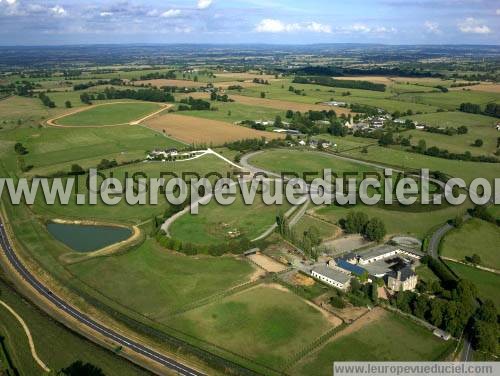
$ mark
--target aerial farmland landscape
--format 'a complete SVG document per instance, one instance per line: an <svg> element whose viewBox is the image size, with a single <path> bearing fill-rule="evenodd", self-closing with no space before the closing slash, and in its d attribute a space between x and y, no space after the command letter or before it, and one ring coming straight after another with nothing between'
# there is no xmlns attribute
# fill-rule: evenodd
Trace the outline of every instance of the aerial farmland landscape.
<svg viewBox="0 0 500 376"><path fill-rule="evenodd" d="M153 1L56 1L0 0L0 341L0 375L109 375L267 375L278 376L432 374L437 371L403 372L343 369L344 364L462 364L463 369L443 374L496 374L500 352L500 4L490 0L417 2L358 0L341 4L325 1L237 1L231 4L219 0Z"/></svg>

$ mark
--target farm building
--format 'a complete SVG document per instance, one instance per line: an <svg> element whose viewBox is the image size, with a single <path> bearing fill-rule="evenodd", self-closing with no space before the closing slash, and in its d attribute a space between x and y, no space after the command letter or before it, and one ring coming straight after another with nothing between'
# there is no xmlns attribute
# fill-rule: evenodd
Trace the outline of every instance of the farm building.
<svg viewBox="0 0 500 376"><path fill-rule="evenodd" d="M401 249L393 246L387 245L382 245L370 249L362 254L358 255L358 264L365 265L394 256L399 255L403 255L411 257L419 260L422 256L420 252Z"/></svg>
<svg viewBox="0 0 500 376"><path fill-rule="evenodd" d="M340 269L344 271L344 272L351 273L357 276L362 276L362 275L367 273L366 270L359 266L349 262L342 258L337 258L329 261L329 266L333 268L335 267Z"/></svg>
<svg viewBox="0 0 500 376"><path fill-rule="evenodd" d="M313 269L311 272L311 276L325 283L340 289L343 290L347 290L350 285L350 274L336 270L325 265L321 265Z"/></svg>

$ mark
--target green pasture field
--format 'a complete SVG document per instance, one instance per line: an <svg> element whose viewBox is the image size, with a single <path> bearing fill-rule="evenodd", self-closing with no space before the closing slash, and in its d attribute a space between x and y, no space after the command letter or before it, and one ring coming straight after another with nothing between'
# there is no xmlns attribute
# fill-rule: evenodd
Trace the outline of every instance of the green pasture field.
<svg viewBox="0 0 500 376"><path fill-rule="evenodd" d="M357 89L352 89L333 87L329 87L311 84L302 84L292 83L292 80L285 80L277 82L273 82L269 85L265 85L245 88L240 92L234 93L256 97L260 97L260 92L265 92L268 99L276 99L285 100L302 103L315 103L333 100L342 101L349 103L357 103L382 108L390 112L398 111L405 112L410 109L414 112L420 111L424 113L437 111L437 107L426 104L414 103L410 104L407 102L402 101L391 93ZM288 90L290 85L296 89L303 90L306 95L298 95ZM350 92L349 96L342 96L346 92Z"/></svg>
<svg viewBox="0 0 500 376"><path fill-rule="evenodd" d="M412 211L412 207L395 209L391 208L386 208L383 204L375 206L368 206L360 204L353 207L343 207L332 205L320 208L315 212L326 220L333 223L338 224L341 219L345 218L349 212L355 210L365 212L370 218L374 217L380 219L384 222L388 235L405 234L415 236L422 239L430 229L449 220L454 219L458 214L463 214L470 205L466 204L457 207L453 206L447 206L441 209L420 212Z"/></svg>
<svg viewBox="0 0 500 376"><path fill-rule="evenodd" d="M357 173L368 172L372 172L378 169L373 167L362 165L358 163L337 159L332 156L312 151L292 150L278 149L276 150L267 150L250 158L249 163L275 173L292 172L300 174L304 172L313 172L317 173L314 177L322 176L323 170L329 168L334 173L340 175L346 172L353 172Z"/></svg>
<svg viewBox="0 0 500 376"><path fill-rule="evenodd" d="M127 123L134 120L137 120L147 115L160 109L159 105L155 103L141 102L128 102L126 103L119 103L109 104L92 107L87 110L83 111L58 119L56 124L77 126L102 125L114 125Z"/></svg>
<svg viewBox="0 0 500 376"><path fill-rule="evenodd" d="M229 240L231 239L229 231L237 231L241 234L236 238L245 237L251 240L257 237L263 233L276 222L276 216L281 212L286 212L291 206L284 200L283 205L265 205L258 192L254 201L250 206L244 203L242 195L238 193L235 201L232 205L224 206L219 204L214 200L205 207L200 207L199 214L194 215L190 213L185 214L179 218L171 225L170 232L173 238L196 244L214 244Z"/></svg>
<svg viewBox="0 0 500 376"><path fill-rule="evenodd" d="M362 328L337 339L335 337L318 351L311 354L293 368L291 375L311 375L319 376L332 374L332 367L333 361L419 361L440 360L450 348L455 346L455 341L444 341L433 335L431 331L413 322L394 313L386 312L383 317L365 324Z"/></svg>
<svg viewBox="0 0 500 376"><path fill-rule="evenodd" d="M489 208L488 209L488 210L495 218L500 219L500 205L494 205Z"/></svg>
<svg viewBox="0 0 500 376"><path fill-rule="evenodd" d="M126 202L123 195L120 203L116 205L105 205L99 196L96 205L77 205L76 200L76 195L73 190L68 206L57 203L53 205L49 205L44 202L42 192L38 195L33 211L47 219L56 218L91 219L122 223L138 223L149 220L155 215L162 215L169 204L162 194L158 193L158 204L130 205ZM107 177L112 175L123 183L127 174L129 178L135 173L141 173L145 179L160 178L160 174L174 173L181 177L183 172L197 173L203 176L214 171L222 174L231 170L225 162L214 156L208 155L195 160L171 162L152 162L121 166L108 171L100 171ZM78 180L79 193L88 194L86 186L86 176L80 176ZM102 182L102 178L98 178L98 185ZM166 175L164 180L168 181L170 177Z"/></svg>
<svg viewBox="0 0 500 376"><path fill-rule="evenodd" d="M469 132L472 127L493 127L496 123L495 118L487 116L456 111L446 111L444 112L439 112L428 114L413 115L404 117L420 123L424 123L432 126L445 127L454 127L465 126L469 127Z"/></svg>
<svg viewBox="0 0 500 376"><path fill-rule="evenodd" d="M248 281L254 269L247 261L230 256L215 257L205 256L191 257L169 251L159 246L155 239L150 239L137 248L123 254L102 258L98 258L70 265L68 269L73 276L120 307L124 307L147 317L159 323L166 323L172 313L186 305L211 296ZM116 283L124 278L126 273L126 283Z"/></svg>
<svg viewBox="0 0 500 376"><path fill-rule="evenodd" d="M427 265L422 264L418 266L417 266L415 270L415 271L420 279L421 280L428 284L434 281L438 281L439 283L439 277L437 277L434 273Z"/></svg>
<svg viewBox="0 0 500 376"><path fill-rule="evenodd" d="M15 128L20 128L37 127L47 119L59 114L63 111L58 108L50 109L44 106L38 98L32 98L16 96L12 96L2 100L0 100L0 130L3 139L5 132Z"/></svg>
<svg viewBox="0 0 500 376"><path fill-rule="evenodd" d="M0 142L0 153L4 166L9 170L9 174L16 175L18 170L18 157L13 150L15 142L21 142L27 149L29 153L22 157L27 165L33 165L32 169L26 173L26 176L51 174L60 171L68 171L73 163L79 164L84 168L95 167L103 159L115 159L119 161L129 161L139 159L145 159L147 152L155 148L183 148L182 144L144 127L125 125L126 126L86 128L72 127L68 128L48 127L37 129L18 129L3 133Z"/></svg>
<svg viewBox="0 0 500 376"><path fill-rule="evenodd" d="M293 227L293 230L297 232L298 234L302 234L308 230L312 225L319 230L320 237L324 240L334 237L339 229L338 227L334 225L305 214Z"/></svg>
<svg viewBox="0 0 500 376"><path fill-rule="evenodd" d="M282 120L286 122L285 115L285 111L276 110L271 108L245 105L235 102L211 102L213 108L217 108L217 110L203 111L180 111L176 114L183 115L193 116L207 119L223 121L232 123L245 120L253 120L274 121L277 116L281 116Z"/></svg>
<svg viewBox="0 0 500 376"><path fill-rule="evenodd" d="M328 321L317 309L312 307L296 295L290 292L263 285L259 286L214 302L172 318L170 324L182 331L204 340L214 343L226 349L251 359L258 363L274 369L281 370L289 358L294 354L323 334L332 327Z"/></svg>
<svg viewBox="0 0 500 376"><path fill-rule="evenodd" d="M398 96L400 100L417 104L425 104L445 109L452 110L458 109L461 103L468 102L481 105L484 109L485 105L490 102L500 102L500 94L475 91L450 91L446 93L420 93L416 94L412 93L402 94Z"/></svg>
<svg viewBox="0 0 500 376"><path fill-rule="evenodd" d="M440 171L455 177L459 177L470 183L474 178L481 177L485 178L491 181L498 177L499 165L494 163L469 162L454 160L450 160L413 153L405 151L396 147L390 148L375 146L368 146L368 153L362 153L360 149L355 149L344 152L343 155L399 168L400 169L417 169L426 168L432 171Z"/></svg>
<svg viewBox="0 0 500 376"><path fill-rule="evenodd" d="M455 229L446 235L441 246L441 252L443 256L463 261L467 257L477 254L481 257L481 265L487 267L495 269L500 269L500 228L494 224L477 219L471 219L463 224L459 229Z"/></svg>
<svg viewBox="0 0 500 376"><path fill-rule="evenodd" d="M500 296L498 292L500 288L500 275L491 272L485 271L469 266L449 261L445 262L460 278L471 281L477 288L479 296L484 299L490 299L495 303L497 307L500 307Z"/></svg>
<svg viewBox="0 0 500 376"><path fill-rule="evenodd" d="M99 346L70 331L66 328L29 303L4 282L0 281L1 298L19 314L27 324L32 335L37 353L41 359L54 373L78 360L91 363L102 369L106 375L128 375L132 376L147 375L148 373L110 351ZM4 307L0 307L1 320L0 321L0 333L4 338L9 354L15 366L21 375L43 375L43 371L33 359L30 351L27 337L19 322Z"/></svg>
<svg viewBox="0 0 500 376"><path fill-rule="evenodd" d="M81 94L85 93L93 94L103 92L106 87L114 87L110 85L102 85L98 86L94 86L84 90L74 91L71 88L66 91L55 91L47 93L46 94L50 99L54 101L56 108L65 109L63 110L68 111L65 106L65 102L69 100L73 108L88 106L88 105L82 102L80 98ZM120 100L93 100L92 103L96 104L108 102L118 101ZM124 88L120 86L114 86L115 88L120 89ZM81 82L88 82L88 80L84 80Z"/></svg>

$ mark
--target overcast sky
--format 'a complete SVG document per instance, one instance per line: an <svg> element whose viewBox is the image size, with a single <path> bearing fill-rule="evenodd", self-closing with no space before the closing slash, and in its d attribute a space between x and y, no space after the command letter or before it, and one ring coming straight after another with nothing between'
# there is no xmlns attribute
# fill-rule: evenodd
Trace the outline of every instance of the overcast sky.
<svg viewBox="0 0 500 376"><path fill-rule="evenodd" d="M102 43L282 43L287 44L360 42L396 44L500 44L500 0L284 0L188 0L176 1L104 0L100 1L70 0L0 0L0 45L28 45Z"/></svg>

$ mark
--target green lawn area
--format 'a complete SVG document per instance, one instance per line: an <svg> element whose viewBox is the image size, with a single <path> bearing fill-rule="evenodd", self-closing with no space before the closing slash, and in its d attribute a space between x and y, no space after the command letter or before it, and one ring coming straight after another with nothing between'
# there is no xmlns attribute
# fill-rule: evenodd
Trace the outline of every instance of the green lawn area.
<svg viewBox="0 0 500 376"><path fill-rule="evenodd" d="M496 93L492 93L475 91L450 91L446 93L437 92L435 93L417 93L419 94L412 93L402 94L397 97L401 100L417 104L426 104L449 110L454 110L458 109L461 103L468 102L481 105L484 109L485 105L490 102L498 102L500 99L500 95Z"/></svg>
<svg viewBox="0 0 500 376"><path fill-rule="evenodd" d="M267 150L252 157L248 163L276 173L289 172L294 172L300 174L306 172L314 172L317 174L312 177L318 177L322 175L324 169L330 169L339 176L346 172L371 172L377 169L356 163L334 158L333 156L312 151L290 150L278 149L280 150Z"/></svg>
<svg viewBox="0 0 500 376"><path fill-rule="evenodd" d="M494 301L497 307L500 307L500 296L497 291L500 291L500 275L478 269L473 267L449 261L446 261L447 264L460 278L469 280L478 288L479 296L485 299L490 299Z"/></svg>
<svg viewBox="0 0 500 376"><path fill-rule="evenodd" d="M344 152L343 155L379 163L404 169L417 169L426 168L432 171L437 170L448 174L454 177L459 177L470 183L475 177L482 177L492 181L498 177L498 165L494 163L468 162L432 157L410 152L397 148L389 148L378 146L368 146L368 153L362 153L360 149L355 149Z"/></svg>
<svg viewBox="0 0 500 376"><path fill-rule="evenodd" d="M240 233L240 237L245 237L251 240L257 237L266 231L276 220L276 215L289 209L290 205L284 200L283 205L265 205L261 199L260 195L257 193L255 201L250 205L246 205L243 200L241 194L237 194L234 204L223 206L216 202L214 197L212 202L205 207L200 207L199 214L194 215L188 212L175 221L170 228L170 232L173 237L184 242L191 242L197 244L210 244L219 243L230 239L229 231L236 231Z"/></svg>
<svg viewBox="0 0 500 376"><path fill-rule="evenodd" d="M442 224L460 214L463 214L468 206L465 204L459 207L451 206L447 206L441 209L417 212L411 210L411 207L405 209L401 207L401 210L390 208L386 209L383 205L371 206L358 204L356 207L343 207L332 205L318 209L316 213L320 216L329 221L337 224L341 219L346 217L347 213L351 210L355 210L362 211L370 217L375 217L380 219L384 222L388 235L395 234L404 234L413 235L421 239L425 236L427 232L435 226Z"/></svg>
<svg viewBox="0 0 500 376"><path fill-rule="evenodd" d="M12 96L0 101L0 130L3 134L0 138L4 138L4 132L15 127L34 127L49 118L57 115L62 112L61 109L56 108L50 109L44 106L38 98L33 98L16 96Z"/></svg>
<svg viewBox="0 0 500 376"><path fill-rule="evenodd" d="M328 239L333 237L339 229L338 227L334 225L318 219L314 217L310 216L306 214L297 222L293 228L298 234L302 234L306 231L312 226L319 230L320 237L324 240Z"/></svg>
<svg viewBox="0 0 500 376"><path fill-rule="evenodd" d="M128 103L117 103L100 105L59 119L58 118L57 123L63 125L81 126L100 125L109 125L124 124L141 118L161 108L157 103L137 102L130 102Z"/></svg>
<svg viewBox="0 0 500 376"><path fill-rule="evenodd" d="M125 126L88 128L79 127L63 128L51 127L36 129L17 129L5 132L0 140L0 154L4 165L12 175L16 175L18 170L18 157L13 151L15 142L21 142L28 150L28 154L23 156L26 165L34 166L26 175L46 175L60 171L68 171L74 162L85 168L94 167L103 159L115 159L119 162L140 159L145 159L147 151L157 148L183 148L182 144L153 131L139 126L123 125Z"/></svg>
<svg viewBox="0 0 500 376"><path fill-rule="evenodd" d="M4 282L0 281L1 298L19 314L27 324L32 335L37 353L43 362L55 373L61 369L78 360L91 363L102 369L105 374L110 376L127 375L133 376L147 375L148 373L100 346L95 344L72 332L36 308L15 292ZM8 352L15 366L21 375L43 375L43 371L33 359L30 351L27 337L19 322L4 307L0 307L0 333L4 338Z"/></svg>
<svg viewBox="0 0 500 376"><path fill-rule="evenodd" d="M492 155L497 149L497 144L498 132L494 127L496 122L494 118L481 115L471 114L456 111L458 112L441 112L429 114L415 115L408 117L413 120L422 123L433 126L444 127L454 127L465 126L469 129L467 134L450 136L426 132L418 130L413 130L403 133L407 138L410 134L412 138L412 143L416 145L420 139L426 140L427 147L436 146L457 153L462 153L468 151L475 155ZM470 145L477 139L481 139L484 143L482 147L474 147Z"/></svg>
<svg viewBox="0 0 500 376"><path fill-rule="evenodd" d="M393 313L386 312L382 318L369 322L358 330L330 341L318 351L311 354L293 368L291 372L292 375L304 375L319 376L332 374L332 366L334 361L429 361L440 360L450 347L456 346L454 341L444 341L433 335L431 331L405 318Z"/></svg>
<svg viewBox="0 0 500 376"><path fill-rule="evenodd" d="M68 206L57 203L53 205L46 204L40 189L33 211L48 219L53 218L69 218L82 219L89 218L114 222L131 223L136 224L151 219L153 215L162 215L169 204L162 192L158 192L158 204L132 205L128 204L124 196L118 205L107 205L98 197L96 205L77 205L77 197L73 189ZM180 161L164 163L160 162L139 163L117 167L110 170L101 171L107 177L113 176L121 181L124 187L125 176L130 177L139 172L144 179L158 178L167 173L164 177L167 183L171 177L167 174L174 174L181 177L184 172L196 172L202 176L213 171L223 174L230 170L230 166L225 162L214 156L208 155L191 161ZM79 193L87 195L88 191L86 184L87 175L79 177L78 181ZM103 181L99 178L98 185Z"/></svg>
<svg viewBox="0 0 500 376"><path fill-rule="evenodd" d="M500 269L500 249L498 246L500 243L500 228L494 224L474 218L463 224L460 229L456 229L446 235L441 246L441 255L459 260L463 260L467 257L477 253L481 258L481 265L487 267L496 269Z"/></svg>
<svg viewBox="0 0 500 376"><path fill-rule="evenodd" d="M68 269L75 277L112 301L161 323L165 323L171 313L188 304L210 296L247 281L254 269L248 262L230 256L224 257L211 257L207 256L191 257L174 253L160 247L152 238L137 248L124 254L90 260L71 265ZM126 276L126 283L116 283Z"/></svg>
<svg viewBox="0 0 500 376"><path fill-rule="evenodd" d="M172 319L170 324L183 332L215 344L240 355L252 359L257 363L274 369L281 370L287 360L294 354L323 334L332 327L326 318L315 308L309 305L295 294L263 285L236 294L202 307L194 309Z"/></svg>
<svg viewBox="0 0 500 376"><path fill-rule="evenodd" d="M427 265L421 264L415 270L419 278L425 282L425 283L429 283L435 281L439 281L439 279L434 273Z"/></svg>
<svg viewBox="0 0 500 376"><path fill-rule="evenodd" d="M217 110L203 111L191 111L185 112L179 111L178 114L182 115L193 116L213 120L223 121L233 123L238 121L249 120L257 121L255 120L274 121L278 114L285 122L285 111L283 111L265 107L253 106L246 105L235 102L212 102L212 108L217 108Z"/></svg>

